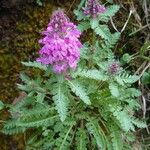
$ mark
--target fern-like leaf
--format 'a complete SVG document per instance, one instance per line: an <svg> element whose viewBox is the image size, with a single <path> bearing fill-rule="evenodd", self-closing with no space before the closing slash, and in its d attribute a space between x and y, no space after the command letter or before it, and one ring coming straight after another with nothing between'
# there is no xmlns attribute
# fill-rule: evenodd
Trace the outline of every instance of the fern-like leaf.
<svg viewBox="0 0 150 150"><path fill-rule="evenodd" d="M123 109L120 107L115 108L112 106L110 106L110 110L116 118L120 123L121 126L123 130L127 132L131 130L132 131L133 131L135 130L134 126L132 122L132 116L130 116L126 109L121 110Z"/></svg>
<svg viewBox="0 0 150 150"><path fill-rule="evenodd" d="M86 146L88 142L87 140L87 136L85 130L80 128L77 132L76 135L76 140L77 150L87 150L87 147Z"/></svg>
<svg viewBox="0 0 150 150"><path fill-rule="evenodd" d="M35 61L33 62L22 62L22 64L28 67L33 67L38 68L42 70L47 70L47 69L46 65L42 65L41 63Z"/></svg>
<svg viewBox="0 0 150 150"><path fill-rule="evenodd" d="M118 127L114 126L113 126L110 128L111 132L112 144L113 150L123 150L123 143L122 134L121 136L120 131Z"/></svg>
<svg viewBox="0 0 150 150"><path fill-rule="evenodd" d="M69 129L68 126L65 126L60 133L58 139L57 137L56 142L57 150L68 150L70 145L71 145L71 137L73 125L70 125Z"/></svg>
<svg viewBox="0 0 150 150"><path fill-rule="evenodd" d="M88 22L84 21L85 22L81 22L78 26L78 28L81 32L85 31L90 28L90 24Z"/></svg>
<svg viewBox="0 0 150 150"><path fill-rule="evenodd" d="M104 81L108 78L103 74L102 75L102 71L101 73L100 71L95 69L91 70L87 70L83 69L83 70L80 71L80 70L77 72L77 76L78 74L79 76L87 78L92 79L103 81Z"/></svg>
<svg viewBox="0 0 150 150"><path fill-rule="evenodd" d="M105 149L106 147L106 145L103 133L102 134L101 129L98 123L95 119L89 117L89 120L87 124L86 125L87 128L90 134L93 135L96 141L97 145L97 147L101 149Z"/></svg>
<svg viewBox="0 0 150 150"><path fill-rule="evenodd" d="M120 7L117 5L112 5L106 8L106 12L99 15L99 20L104 22L108 22L110 19L110 17L113 17L118 11Z"/></svg>
<svg viewBox="0 0 150 150"><path fill-rule="evenodd" d="M88 105L92 104L91 103L89 98L84 87L76 80L72 81L68 80L69 85L72 91L78 96L79 96L82 101Z"/></svg>
<svg viewBox="0 0 150 150"><path fill-rule="evenodd" d="M110 83L109 86L110 91L113 96L118 97L119 97L120 93L119 92L118 86L113 83Z"/></svg>
<svg viewBox="0 0 150 150"><path fill-rule="evenodd" d="M54 103L55 103L57 111L58 111L61 121L64 121L66 118L67 117L68 105L69 100L65 92L64 86L60 83L56 83L55 85L54 83L54 89L52 91Z"/></svg>

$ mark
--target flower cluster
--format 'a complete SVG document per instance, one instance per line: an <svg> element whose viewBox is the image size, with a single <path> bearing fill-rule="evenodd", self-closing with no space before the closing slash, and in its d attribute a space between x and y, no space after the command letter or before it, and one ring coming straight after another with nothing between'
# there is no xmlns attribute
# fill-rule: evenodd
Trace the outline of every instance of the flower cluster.
<svg viewBox="0 0 150 150"><path fill-rule="evenodd" d="M120 67L119 63L115 62L113 62L109 65L108 70L108 72L112 75L114 75L118 73L119 73L120 69Z"/></svg>
<svg viewBox="0 0 150 150"><path fill-rule="evenodd" d="M79 50L82 46L78 38L79 38L81 34L76 25L69 21L68 17L66 16L62 10L58 10L54 12L46 30L41 33L45 36L43 38L39 40L39 43L43 45L43 46L39 52L40 56L40 58L37 58L37 61L47 65L49 64L53 66L53 70L57 73L63 73L67 71L69 69L75 69L77 65L77 63L80 57L80 52Z"/></svg>
<svg viewBox="0 0 150 150"><path fill-rule="evenodd" d="M93 18L98 17L96 16L100 13L104 13L106 10L106 8L104 6L100 5L98 1L96 0L87 0L87 1L86 5L84 9L84 13L85 15L89 15L93 17Z"/></svg>

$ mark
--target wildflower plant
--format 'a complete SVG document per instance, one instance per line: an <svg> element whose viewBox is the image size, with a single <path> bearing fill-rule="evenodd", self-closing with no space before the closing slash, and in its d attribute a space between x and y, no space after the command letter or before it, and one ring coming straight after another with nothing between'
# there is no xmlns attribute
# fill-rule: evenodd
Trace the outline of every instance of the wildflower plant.
<svg viewBox="0 0 150 150"><path fill-rule="evenodd" d="M115 56L113 52L113 48L120 38L120 33L111 33L107 24L111 17L119 10L119 6L116 5L106 6L100 4L95 0L82 0L78 8L75 12L79 23L78 26L71 22L62 10L58 10L53 13L46 30L42 32L43 38L38 42L43 46L39 52L39 58L33 62L22 62L25 66L37 68L43 70L44 75L36 77L36 74L34 80L30 78L25 74L21 74L21 78L24 84L18 84L18 87L22 90L26 92L26 96L20 101L10 107L11 118L4 125L2 131L7 134L26 133L30 132L29 137L27 133L26 150L36 149L47 150L53 149L60 150L70 150L74 149L81 150L91 149L114 150L128 150L132 149L132 143L134 140L134 132L137 127L142 128L146 126L144 121L139 120L134 114L140 107L139 103L137 99L140 95L140 91L132 86L139 78L138 76L130 75L123 67L123 66ZM81 43L80 35L90 33L92 28L92 40L86 41ZM34 132L29 131L31 128Z"/></svg>

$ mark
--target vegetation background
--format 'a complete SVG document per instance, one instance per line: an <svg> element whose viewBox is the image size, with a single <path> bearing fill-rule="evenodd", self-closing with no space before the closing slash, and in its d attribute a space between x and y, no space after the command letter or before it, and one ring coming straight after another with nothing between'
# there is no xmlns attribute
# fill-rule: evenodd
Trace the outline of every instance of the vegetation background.
<svg viewBox="0 0 150 150"><path fill-rule="evenodd" d="M36 0L1 0L0 3L0 84L1 82L0 91L0 100L10 103L15 103L21 99L25 95L17 89L16 83L20 83L19 73L27 69L21 65L21 61L25 61L34 60L36 57L39 49L38 40L40 36L40 32L44 29L49 20L52 11L58 8L58 7L63 8L72 21L75 21L75 17L73 11L79 4L80 0L46 0L42 1ZM121 6L120 10L110 23L110 26L116 30L120 31L123 29L122 35L120 40L117 46L114 50L118 58L127 52L128 54L126 59L130 59L129 55L134 56L134 59L130 62L129 69L142 77L143 82L139 82L137 86L141 89L142 93L141 100L141 112L137 112L137 115L142 115L146 118L150 118L150 56L150 50L150 0L114 0L113 2ZM22 150L25 143L23 135L13 136L6 136L0 133L0 150ZM142 130L137 130L137 142L135 142L135 150L140 149L140 144L144 145L145 149L150 150L150 138L149 134L150 120L148 120L148 125L147 129ZM0 117L0 122L8 117L8 112L1 112ZM32 75L34 73L29 71L31 70L26 70ZM106 3L106 0L104 0L101 2ZM110 2L113 0L109 0Z"/></svg>

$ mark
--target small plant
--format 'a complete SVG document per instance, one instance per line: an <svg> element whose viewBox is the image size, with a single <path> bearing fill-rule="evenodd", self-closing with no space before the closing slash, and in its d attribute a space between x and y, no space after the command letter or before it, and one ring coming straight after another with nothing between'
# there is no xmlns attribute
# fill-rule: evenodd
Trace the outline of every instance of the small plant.
<svg viewBox="0 0 150 150"><path fill-rule="evenodd" d="M36 0L36 3L40 6L44 5L42 4L44 3L40 0Z"/></svg>
<svg viewBox="0 0 150 150"><path fill-rule="evenodd" d="M136 98L141 95L139 90L132 87L132 84L136 82L139 78L138 76L130 75L123 67L120 61L116 59L112 50L120 37L120 33L111 33L107 24L110 18L119 10L119 6L113 5L106 7L100 4L95 0L82 0L78 8L75 13L79 22L78 27L69 20L62 10L58 10L54 12L46 30L42 34L44 37L38 42L43 46L39 52L40 56L35 62L22 62L25 66L37 68L43 70L43 75L39 76L35 75L35 79L31 79L26 74L21 74L21 78L24 84L18 84L18 87L22 90L26 92L26 96L20 101L10 107L11 118L4 125L2 131L7 134L13 134L22 133L27 131L31 133L27 137L26 148L28 150L34 149L49 150L70 150L74 149L81 150L91 149L114 150L128 150L132 149L132 143L135 137L133 133L136 127L143 128L146 126L144 121L141 121L134 116L135 111L141 108ZM79 39L81 34L92 34L92 38L82 44ZM90 32L92 28L92 33Z"/></svg>

